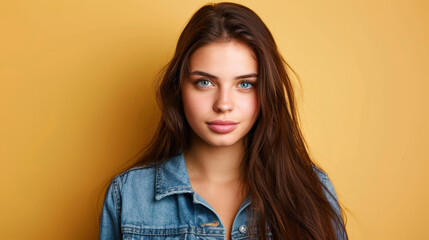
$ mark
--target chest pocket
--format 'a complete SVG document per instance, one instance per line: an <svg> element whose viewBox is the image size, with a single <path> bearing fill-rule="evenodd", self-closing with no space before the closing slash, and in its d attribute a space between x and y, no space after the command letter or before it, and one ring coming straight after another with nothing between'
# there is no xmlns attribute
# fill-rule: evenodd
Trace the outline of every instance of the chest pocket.
<svg viewBox="0 0 429 240"><path fill-rule="evenodd" d="M123 226L122 229L122 239L125 240L183 240L188 239L188 231L187 227L171 228L162 228L164 229L159 228L155 229L156 228L144 228L136 226Z"/></svg>
<svg viewBox="0 0 429 240"><path fill-rule="evenodd" d="M127 234L123 234L123 240L183 240L187 239L186 234L173 236L157 236L143 235Z"/></svg>
<svg viewBox="0 0 429 240"><path fill-rule="evenodd" d="M148 236L129 234L124 234L123 236L123 240L183 240L187 239L186 236L187 235L175 236Z"/></svg>
<svg viewBox="0 0 429 240"><path fill-rule="evenodd" d="M147 228L136 226L123 226L122 229L122 239L125 240L224 240L224 236L222 234L215 232L205 232L195 231L195 228L185 226L176 228ZM243 235L237 236L237 235L233 237L238 240L251 240L248 236ZM270 240L273 240L271 233L267 233L266 237Z"/></svg>

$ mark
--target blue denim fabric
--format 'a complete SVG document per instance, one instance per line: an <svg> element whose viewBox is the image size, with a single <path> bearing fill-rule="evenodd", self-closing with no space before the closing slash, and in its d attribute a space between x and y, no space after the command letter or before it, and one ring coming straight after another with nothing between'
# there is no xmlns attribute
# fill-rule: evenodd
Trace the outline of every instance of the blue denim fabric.
<svg viewBox="0 0 429 240"><path fill-rule="evenodd" d="M196 239L207 240L224 240L226 232L219 217L209 203L192 189L188 175L183 152L159 166L145 167L135 167L115 177L107 189L101 215L99 240L118 239L140 240L177 239L183 239L192 240ZM247 219L250 209L250 198L247 197L236 214L231 233L232 240L248 239ZM335 191L327 175L320 170L316 169L322 182L332 194L332 196L325 191L329 200L339 214Z"/></svg>

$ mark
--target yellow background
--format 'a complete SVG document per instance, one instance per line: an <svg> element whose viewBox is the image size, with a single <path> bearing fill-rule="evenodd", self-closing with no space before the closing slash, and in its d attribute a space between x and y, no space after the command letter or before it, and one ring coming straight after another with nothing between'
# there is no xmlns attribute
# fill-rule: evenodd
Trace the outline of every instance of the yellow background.
<svg viewBox="0 0 429 240"><path fill-rule="evenodd" d="M98 198L110 177L125 167L151 136L159 115L154 99L153 82L156 74L172 55L179 34L190 17L205 1L88 0L84 1L47 0L43 1L11 0L0 3L0 157L1 161L0 188L0 239L97 239ZM351 239L428 239L429 193L428 115L429 33L429 1L370 0L350 1L336 0L266 1L240 1L258 13L271 30L284 57L300 75L302 87L297 86L299 105L303 127L312 155L329 174L348 217L347 229Z"/></svg>

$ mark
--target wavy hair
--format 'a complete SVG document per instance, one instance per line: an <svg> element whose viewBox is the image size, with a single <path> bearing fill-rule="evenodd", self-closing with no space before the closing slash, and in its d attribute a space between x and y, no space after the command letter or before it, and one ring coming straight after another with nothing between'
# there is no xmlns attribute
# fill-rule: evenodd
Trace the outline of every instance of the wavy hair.
<svg viewBox="0 0 429 240"><path fill-rule="evenodd" d="M342 214L338 216L324 194L325 187L314 171L315 164L309 156L306 144L300 129L292 83L285 69L291 69L280 54L272 34L257 14L248 8L239 4L224 2L207 4L194 13L179 37L174 55L158 76L156 87L157 102L161 112L161 118L157 129L151 141L143 150L136 165L158 163L178 154L178 149L187 149L190 144L191 129L185 118L180 91L183 80L189 75L189 59L195 50L211 42L235 39L244 43L252 49L258 61L258 78L257 95L260 106L259 116L254 125L244 139L245 154L242 163L243 174L251 197L252 212L249 221L251 229L250 234L257 234L257 239L266 239L267 232L271 232L274 239L313 239L318 240L337 239L337 230L347 237Z"/></svg>

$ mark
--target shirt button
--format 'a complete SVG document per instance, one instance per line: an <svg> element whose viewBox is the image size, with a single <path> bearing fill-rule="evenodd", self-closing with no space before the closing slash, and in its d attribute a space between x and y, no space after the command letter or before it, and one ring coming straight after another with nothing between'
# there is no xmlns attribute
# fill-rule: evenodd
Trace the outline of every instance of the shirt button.
<svg viewBox="0 0 429 240"><path fill-rule="evenodd" d="M241 225L239 228L239 232L243 234L247 233L247 227L245 225Z"/></svg>

